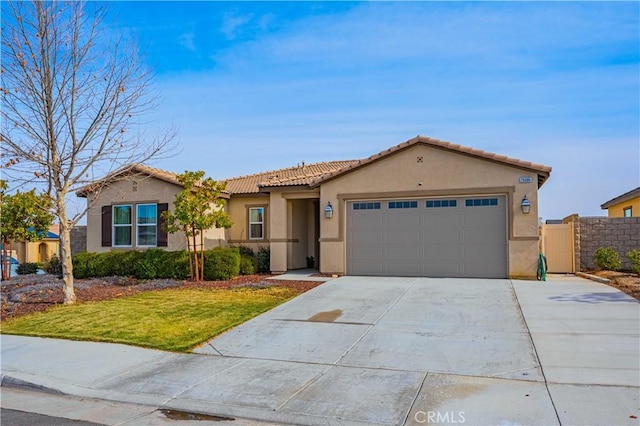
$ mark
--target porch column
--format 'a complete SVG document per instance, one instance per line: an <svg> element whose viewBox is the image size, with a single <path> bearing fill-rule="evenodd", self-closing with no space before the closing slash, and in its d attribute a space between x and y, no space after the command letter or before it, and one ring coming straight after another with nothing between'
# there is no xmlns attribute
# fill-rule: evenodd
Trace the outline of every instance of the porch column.
<svg viewBox="0 0 640 426"><path fill-rule="evenodd" d="M287 271L287 225L288 221L287 214L287 200L283 198L281 193L277 192L270 193L269 214L269 228L270 250L270 268L272 273L281 273Z"/></svg>

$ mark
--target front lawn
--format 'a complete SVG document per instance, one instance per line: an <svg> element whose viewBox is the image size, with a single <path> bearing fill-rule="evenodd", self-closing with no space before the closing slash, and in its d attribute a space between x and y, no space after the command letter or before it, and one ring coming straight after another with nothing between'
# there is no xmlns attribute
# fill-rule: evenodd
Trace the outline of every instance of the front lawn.
<svg viewBox="0 0 640 426"><path fill-rule="evenodd" d="M198 289L173 289L140 293L130 297L72 305L57 306L45 312L31 314L2 322L2 333L42 337L47 337L129 344L163 350L184 352L296 296L301 292L290 288L276 287L210 290Z"/></svg>

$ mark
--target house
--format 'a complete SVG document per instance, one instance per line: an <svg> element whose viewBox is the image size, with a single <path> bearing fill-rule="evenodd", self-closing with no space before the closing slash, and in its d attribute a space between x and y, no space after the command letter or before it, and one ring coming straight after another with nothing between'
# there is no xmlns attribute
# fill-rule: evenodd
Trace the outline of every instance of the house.
<svg viewBox="0 0 640 426"><path fill-rule="evenodd" d="M639 187L616 197L602 204L600 208L608 210L608 217L636 217L640 216L640 187Z"/></svg>
<svg viewBox="0 0 640 426"><path fill-rule="evenodd" d="M421 136L416 137L365 159L311 164L227 179L228 202L226 207L234 224L229 230L213 230L207 238L209 246L224 244L270 247L271 269L273 273L306 267L306 257L313 257L321 272L352 275L459 277L535 277L538 253L538 190L551 174L549 167ZM144 166L136 166L130 170L117 173L131 173L131 178L116 180L94 198L89 187L77 193L88 198L87 249L93 251L156 246L174 250L184 248L184 237L177 235L164 236L160 229L159 211L171 207L175 194L180 188L173 174Z"/></svg>
<svg viewBox="0 0 640 426"><path fill-rule="evenodd" d="M32 242L25 241L13 242L12 248L15 253L17 261L21 264L24 263L46 262L54 255L59 256L60 245L59 232L59 225L55 224L43 235L41 235L42 239L38 241Z"/></svg>

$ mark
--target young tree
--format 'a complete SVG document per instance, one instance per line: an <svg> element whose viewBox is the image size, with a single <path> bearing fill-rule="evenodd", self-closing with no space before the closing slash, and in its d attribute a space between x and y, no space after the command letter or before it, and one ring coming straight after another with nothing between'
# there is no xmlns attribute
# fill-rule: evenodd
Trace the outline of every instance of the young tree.
<svg viewBox="0 0 640 426"><path fill-rule="evenodd" d="M40 185L52 202L54 214L59 218L64 287L64 303L75 303L70 240L70 231L86 212L86 208L72 213L67 210L67 196L93 179L93 172L105 174L117 168L146 161L164 151L173 135L167 132L152 140L143 140L137 131L139 117L154 106L154 98L149 96L151 75L138 56L134 45L104 26L105 13L104 2L34 2L2 2L2 72L0 92L2 99L1 151L4 157L3 172L17 184ZM100 183L92 187L93 195L100 192Z"/></svg>
<svg viewBox="0 0 640 426"><path fill-rule="evenodd" d="M169 233L183 232L186 238L189 258L191 278L200 282L204 277L204 232L209 229L216 228L230 228L232 223L228 215L223 209L225 202L221 195L226 186L225 182L220 183L209 177L204 179L204 171L186 171L176 177L185 188L177 194L174 203L174 212L166 211L162 213Z"/></svg>
<svg viewBox="0 0 640 426"><path fill-rule="evenodd" d="M11 278L11 271L9 259L12 243L18 241L25 241L29 242L41 240L46 234L53 220L50 200L47 196L37 195L35 191L23 192L18 191L14 194L9 194L5 192L7 188L6 182L0 180L0 234L3 247L2 254L2 281Z"/></svg>

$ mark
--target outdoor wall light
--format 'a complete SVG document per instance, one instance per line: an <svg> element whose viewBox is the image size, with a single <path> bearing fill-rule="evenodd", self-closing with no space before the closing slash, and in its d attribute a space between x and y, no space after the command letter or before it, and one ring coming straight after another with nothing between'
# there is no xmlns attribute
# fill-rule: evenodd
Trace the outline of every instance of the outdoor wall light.
<svg viewBox="0 0 640 426"><path fill-rule="evenodd" d="M521 202L521 207L523 215L524 214L530 214L531 204L526 195L525 195Z"/></svg>
<svg viewBox="0 0 640 426"><path fill-rule="evenodd" d="M329 201L324 209L324 211L325 217L328 219L332 218L333 214L333 208L330 202Z"/></svg>

